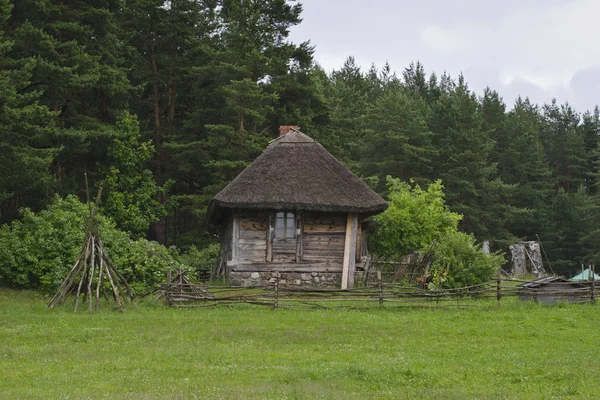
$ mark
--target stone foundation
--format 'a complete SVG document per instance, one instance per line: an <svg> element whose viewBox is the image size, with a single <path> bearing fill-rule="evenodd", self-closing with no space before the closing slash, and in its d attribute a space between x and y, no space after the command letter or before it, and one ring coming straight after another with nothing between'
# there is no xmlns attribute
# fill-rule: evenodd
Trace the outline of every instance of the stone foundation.
<svg viewBox="0 0 600 400"><path fill-rule="evenodd" d="M279 286L312 286L333 287L340 286L341 282L341 273L321 272L302 273L294 272L279 272ZM231 272L229 276L229 281L230 285L248 287L272 285L277 281L277 272Z"/></svg>

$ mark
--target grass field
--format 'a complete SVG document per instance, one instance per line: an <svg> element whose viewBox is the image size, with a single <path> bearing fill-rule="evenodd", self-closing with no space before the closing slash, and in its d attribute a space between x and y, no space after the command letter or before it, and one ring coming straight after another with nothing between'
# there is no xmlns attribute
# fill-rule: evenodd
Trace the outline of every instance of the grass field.
<svg viewBox="0 0 600 400"><path fill-rule="evenodd" d="M31 292L0 290L0 399L42 398L100 398L123 399L184 398L228 399L431 399L491 399L502 398L527 399L600 398L600 305L540 306L513 301L468 309L318 310L298 311L241 306L209 309L169 309L155 304L143 303L123 314L107 309L93 315L84 311L74 314L67 307L52 311L45 310L45 298Z"/></svg>

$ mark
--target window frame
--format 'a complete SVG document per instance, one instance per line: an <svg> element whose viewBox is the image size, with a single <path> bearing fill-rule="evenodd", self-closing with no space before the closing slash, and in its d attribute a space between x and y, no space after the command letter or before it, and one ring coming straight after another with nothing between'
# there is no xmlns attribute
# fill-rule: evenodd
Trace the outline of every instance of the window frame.
<svg viewBox="0 0 600 400"><path fill-rule="evenodd" d="M277 239L279 241L292 241L297 239L298 221L298 217L296 212L289 210L275 210L274 213L273 239ZM280 220L283 224L283 227L279 226ZM290 219L292 228L290 229ZM288 235L291 230L292 235ZM283 234L278 234L278 232L283 232Z"/></svg>

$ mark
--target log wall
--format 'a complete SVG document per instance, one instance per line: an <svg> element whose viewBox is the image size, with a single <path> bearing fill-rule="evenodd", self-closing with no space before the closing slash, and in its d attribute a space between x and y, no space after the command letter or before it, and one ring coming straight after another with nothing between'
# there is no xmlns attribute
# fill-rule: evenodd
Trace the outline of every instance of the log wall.
<svg viewBox="0 0 600 400"><path fill-rule="evenodd" d="M237 247L237 261L244 262L265 262L266 258L268 219L268 212L244 212L238 214L239 226L238 243L233 245Z"/></svg>
<svg viewBox="0 0 600 400"><path fill-rule="evenodd" d="M302 261L307 262L328 262L332 264L341 266L343 261L344 251L346 220L346 214L342 214L310 213L306 212L304 216L303 245L303 252Z"/></svg>
<svg viewBox="0 0 600 400"><path fill-rule="evenodd" d="M240 282L249 279L246 275L254 273L268 273L283 272L302 275L290 278L290 283L300 281L305 285L309 276L313 283L330 284L340 281L344 259L348 213L339 213L299 212L296 216L301 219L297 222L296 239L278 240L274 238L274 227L274 218L268 211L248 210L238 210L233 212L230 224L231 232L228 239L231 244L231 256L228 262L228 274L230 278ZM352 256L360 263L363 236L358 223L358 234L356 238L356 246L352 246ZM321 274L332 274L327 276ZM268 279L272 278L269 274Z"/></svg>

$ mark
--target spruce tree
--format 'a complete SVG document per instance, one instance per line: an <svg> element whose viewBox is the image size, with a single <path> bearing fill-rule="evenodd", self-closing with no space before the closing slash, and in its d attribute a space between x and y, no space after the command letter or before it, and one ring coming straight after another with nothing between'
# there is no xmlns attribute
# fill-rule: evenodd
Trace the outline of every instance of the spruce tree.
<svg viewBox="0 0 600 400"><path fill-rule="evenodd" d="M0 224L9 222L18 215L19 208L27 207L39 210L51 197L54 180L50 172L50 165L58 150L51 145L55 132L54 127L55 115L44 105L40 103L41 91L31 90L33 72L38 61L33 57L20 59L20 69L12 68L12 63L8 56L13 50L14 42L8 39L6 32L8 27L7 22L11 14L12 6L8 0L0 0L0 160Z"/></svg>
<svg viewBox="0 0 600 400"><path fill-rule="evenodd" d="M441 179L446 188L447 201L452 210L464 215L460 227L463 231L473 233L480 239L510 240L512 236L506 228L506 223L517 212L511 204L514 187L505 183L498 177L496 163L490 160L490 154L494 143L485 130L477 98L469 89L462 74L456 83L446 76L442 77L441 94L438 100L432 105L429 117L429 126L433 134L433 143L440 151L434 159L434 174Z"/></svg>

